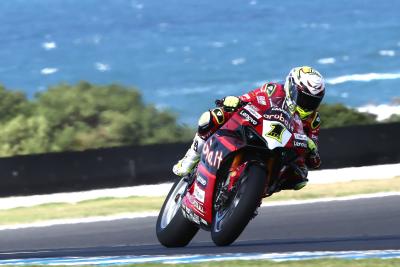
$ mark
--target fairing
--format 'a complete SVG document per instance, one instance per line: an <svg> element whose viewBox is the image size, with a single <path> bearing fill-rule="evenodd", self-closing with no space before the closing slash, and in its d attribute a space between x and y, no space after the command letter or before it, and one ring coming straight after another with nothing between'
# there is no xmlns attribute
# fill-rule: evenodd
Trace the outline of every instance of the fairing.
<svg viewBox="0 0 400 267"><path fill-rule="evenodd" d="M280 148L291 149L303 149L307 139L302 129L300 119L295 116L291 116L289 112L281 108L275 107L264 110L252 105L247 105L236 112L225 124L225 125L209 138L205 144L202 151L196 174L196 178L183 200L183 210L186 217L202 226L207 227L211 224L213 212L213 202L216 180L218 175L218 171L227 159L232 159L233 156L245 150L258 148L267 151L273 151ZM256 147L248 142L246 135L246 131L252 131L258 138L261 143ZM240 169L242 172L245 168Z"/></svg>

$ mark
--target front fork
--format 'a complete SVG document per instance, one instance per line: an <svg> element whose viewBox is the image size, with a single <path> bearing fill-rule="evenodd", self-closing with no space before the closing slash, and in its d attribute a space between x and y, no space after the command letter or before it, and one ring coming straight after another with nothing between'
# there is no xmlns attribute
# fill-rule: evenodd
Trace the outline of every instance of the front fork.
<svg viewBox="0 0 400 267"><path fill-rule="evenodd" d="M238 180L247 165L248 162L242 163L243 159L243 151L235 155L231 165L228 171L227 177L223 183L221 184L221 188L217 189L219 193L216 197L214 205L214 210L218 210L223 207L230 202L231 197L235 194Z"/></svg>
<svg viewBox="0 0 400 267"><path fill-rule="evenodd" d="M228 203L231 196L235 194L237 187L237 183L242 174L245 170L249 163L249 161L243 162L244 155L242 151L241 153L236 154L230 167L228 173L227 178L223 184L219 194L216 199L215 203L215 207L217 210L226 203ZM264 163L266 171L265 176L267 180L266 182L266 186L263 193L262 198L272 195L269 190L272 189L268 185L271 180L273 167L275 162L274 158L268 158Z"/></svg>

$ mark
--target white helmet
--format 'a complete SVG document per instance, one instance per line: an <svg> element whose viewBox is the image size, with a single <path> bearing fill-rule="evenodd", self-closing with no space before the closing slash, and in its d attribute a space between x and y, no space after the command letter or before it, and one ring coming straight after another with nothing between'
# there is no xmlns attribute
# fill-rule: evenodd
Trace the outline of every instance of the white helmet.
<svg viewBox="0 0 400 267"><path fill-rule="evenodd" d="M325 84L324 79L320 73L316 70L310 67L305 66L294 68L290 71L286 79L284 88L291 101L293 101L296 105L296 109L299 113L301 118L303 119L313 113L319 106L324 96L325 92Z"/></svg>

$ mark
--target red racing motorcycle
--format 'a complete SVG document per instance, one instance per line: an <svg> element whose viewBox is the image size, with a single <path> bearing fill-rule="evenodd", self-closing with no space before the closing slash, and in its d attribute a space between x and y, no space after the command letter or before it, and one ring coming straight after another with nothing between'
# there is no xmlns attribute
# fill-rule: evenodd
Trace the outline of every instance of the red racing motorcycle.
<svg viewBox="0 0 400 267"><path fill-rule="evenodd" d="M287 108L273 107L264 110L251 104L247 104L237 110L227 122L208 139L203 148L198 166L188 175L176 181L172 187L160 211L156 225L156 232L159 242L166 247L179 247L186 246L192 239L200 228L211 232L211 236L214 243L219 246L229 245L237 239L251 219L255 217L263 198L281 190L285 180L282 171L289 166L293 165L299 152L306 153L307 145L307 137L304 133L300 119L297 114L293 115Z"/></svg>

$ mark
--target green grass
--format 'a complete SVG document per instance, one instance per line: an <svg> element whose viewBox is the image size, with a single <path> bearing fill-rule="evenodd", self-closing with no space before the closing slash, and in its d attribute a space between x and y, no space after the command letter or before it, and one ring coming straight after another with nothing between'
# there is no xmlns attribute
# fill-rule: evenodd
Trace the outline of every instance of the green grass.
<svg viewBox="0 0 400 267"><path fill-rule="evenodd" d="M6 210L0 210L0 225L5 225L21 223L29 223L48 220L71 218L80 218L96 216L103 216L116 214L159 210L164 199L164 197L131 197L127 198L101 198L93 200L82 201L75 204L57 203L46 204L30 207L17 208Z"/></svg>
<svg viewBox="0 0 400 267"><path fill-rule="evenodd" d="M103 198L79 202L75 204L59 203L45 204L32 207L17 208L6 210L0 210L0 225L5 225L36 222L41 221L58 219L113 215L117 214L150 211L158 211L164 201L164 197L129 197L127 198ZM265 202L279 201L286 200L301 200L328 197L335 197L382 192L400 192L400 177L392 179L344 182L334 184L314 185L309 185L299 191L283 191L263 200Z"/></svg>
<svg viewBox="0 0 400 267"><path fill-rule="evenodd" d="M361 194L366 194L384 192L400 192L400 176L392 179L376 180L363 180L347 182L342 182L331 184L312 184L308 185L304 188L298 191L288 190L279 192L278 194L275 194L269 198L268 198L263 201L286 200L290 199L297 200L301 200L317 198L334 197L340 197Z"/></svg>

